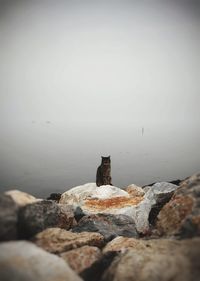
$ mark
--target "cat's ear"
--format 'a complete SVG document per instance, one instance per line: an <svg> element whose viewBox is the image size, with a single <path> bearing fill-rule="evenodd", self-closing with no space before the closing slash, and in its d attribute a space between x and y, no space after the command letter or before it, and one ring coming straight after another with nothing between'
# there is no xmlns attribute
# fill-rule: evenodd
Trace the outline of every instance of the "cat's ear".
<svg viewBox="0 0 200 281"><path fill-rule="evenodd" d="M102 159L105 157L101 156Z"/></svg>
<svg viewBox="0 0 200 281"><path fill-rule="evenodd" d="M110 158L110 155L107 157Z"/></svg>

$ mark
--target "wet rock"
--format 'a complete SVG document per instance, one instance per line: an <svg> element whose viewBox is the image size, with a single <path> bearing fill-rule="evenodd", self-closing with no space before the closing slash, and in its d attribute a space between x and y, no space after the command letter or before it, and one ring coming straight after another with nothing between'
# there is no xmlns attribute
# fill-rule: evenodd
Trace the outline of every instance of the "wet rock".
<svg viewBox="0 0 200 281"><path fill-rule="evenodd" d="M1 194L0 197L0 241L5 241L17 239L17 229L18 211L18 207L16 203L14 201L9 195Z"/></svg>
<svg viewBox="0 0 200 281"><path fill-rule="evenodd" d="M47 252L34 245L33 243L22 241L15 241L13 242L5 242L0 244L0 271L1 281L37 281L76 281L80 281L82 280L66 263L63 259Z"/></svg>
<svg viewBox="0 0 200 281"><path fill-rule="evenodd" d="M37 234L33 239L33 240L36 244L44 249L49 252L54 253L60 253L64 252L81 247L86 245L91 246L102 247L104 244L104 238L101 234L89 232L75 233L58 228L49 228Z"/></svg>
<svg viewBox="0 0 200 281"><path fill-rule="evenodd" d="M95 215L85 216L78 222L77 226L73 227L72 230L74 232L81 232L85 231L92 232L97 232L101 233L104 237L106 241L108 241L118 236L134 237L138 237L138 234L135 225L134 221L131 217L123 215L116 215L99 214Z"/></svg>
<svg viewBox="0 0 200 281"><path fill-rule="evenodd" d="M114 260L111 265L102 277L101 281L115 281L113 280L122 281L126 280L129 281L167 281L171 280L176 281L195 281L199 280L200 268L199 256L200 252L200 239L194 239L178 241L166 239L154 240L137 240L132 238L135 242L130 243L131 248L123 250L122 252L123 246L121 248L121 254L116 258ZM119 242L116 250L119 249Z"/></svg>
<svg viewBox="0 0 200 281"><path fill-rule="evenodd" d="M76 249L65 252L60 255L70 266L75 272L80 273L88 268L92 266L92 264L98 260L102 257L101 251L99 248L91 246L87 246L87 245Z"/></svg>
<svg viewBox="0 0 200 281"><path fill-rule="evenodd" d="M47 200L53 200L57 202L59 202L59 201L61 197L61 193L51 193L49 197L48 196Z"/></svg>
<svg viewBox="0 0 200 281"><path fill-rule="evenodd" d="M180 238L187 238L196 236L200 236L200 173L194 175L188 179L183 182L177 190L171 199L163 208L160 212L158 216L157 227L158 230L161 235L169 236L173 236L175 235Z"/></svg>
<svg viewBox="0 0 200 281"><path fill-rule="evenodd" d="M6 192L5 193L5 194L11 196L13 200L19 207L25 206L25 205L33 203L41 200L42 199L37 199L33 196L27 193L17 190L10 190Z"/></svg>
<svg viewBox="0 0 200 281"><path fill-rule="evenodd" d="M69 229L76 224L73 211L71 207L53 202L54 201L43 200L43 201L27 205L19 210L19 216L18 229L20 238L29 238L45 229L49 227L58 227L62 228Z"/></svg>
<svg viewBox="0 0 200 281"><path fill-rule="evenodd" d="M106 270L111 264L114 259L117 255L117 253L115 252L109 252L105 254L104 254L100 259L91 265L92 266L88 268L81 272L80 275L84 280L85 281L99 281Z"/></svg>

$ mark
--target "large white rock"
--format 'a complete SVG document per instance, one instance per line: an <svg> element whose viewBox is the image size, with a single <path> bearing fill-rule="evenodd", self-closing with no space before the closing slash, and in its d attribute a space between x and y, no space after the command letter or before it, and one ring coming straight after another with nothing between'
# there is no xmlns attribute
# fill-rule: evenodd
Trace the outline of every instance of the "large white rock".
<svg viewBox="0 0 200 281"><path fill-rule="evenodd" d="M15 241L13 242L5 242L0 244L0 280L3 281L53 281L80 281L82 280L68 265L63 259L53 254L51 254L36 246L32 243L24 241Z"/></svg>
<svg viewBox="0 0 200 281"><path fill-rule="evenodd" d="M126 191L114 186L108 185L98 187L95 183L90 183L75 187L69 190L62 194L60 201L60 203L72 205L74 208L79 207L83 210L84 213L88 215L91 214L103 213L110 214L121 214L131 216L134 220L138 231L144 233L149 230L149 222L148 220L151 209L162 197L174 191L178 186L168 183L157 183L149 188L149 186L144 189L134 185L129 186L128 191L130 192L126 192Z"/></svg>

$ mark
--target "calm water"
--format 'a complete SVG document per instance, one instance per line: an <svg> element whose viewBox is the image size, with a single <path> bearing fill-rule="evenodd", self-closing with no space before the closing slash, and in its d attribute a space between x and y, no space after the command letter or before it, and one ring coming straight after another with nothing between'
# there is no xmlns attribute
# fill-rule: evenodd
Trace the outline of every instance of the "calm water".
<svg viewBox="0 0 200 281"><path fill-rule="evenodd" d="M4 133L1 137L1 164L0 168L1 184L1 191L16 188L30 193L39 197L46 197L52 192L62 192L74 186L95 181L96 169L101 160L101 155L111 155L111 161L113 184L119 187L123 187L129 184L134 183L142 186L149 183L157 181L167 181L175 179L182 179L199 170L200 164L200 160L197 153L198 152L199 138L198 134L195 135L195 128L179 128L167 126L164 127L157 125L138 126L131 124L118 128L114 127L105 129L102 127L94 128L94 126L81 126L71 127L64 124L55 124L49 121L42 123L26 123L22 126L14 127L9 129L4 129Z"/></svg>

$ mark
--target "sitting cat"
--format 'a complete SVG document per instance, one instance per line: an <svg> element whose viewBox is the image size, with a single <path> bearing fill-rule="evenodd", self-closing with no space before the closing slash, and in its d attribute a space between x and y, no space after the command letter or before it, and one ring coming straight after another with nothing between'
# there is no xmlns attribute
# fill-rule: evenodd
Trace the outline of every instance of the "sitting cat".
<svg viewBox="0 0 200 281"><path fill-rule="evenodd" d="M112 185L111 180L111 163L110 156L106 157L101 156L102 160L102 161L100 166L98 167L96 177L96 184L97 186L106 185Z"/></svg>

